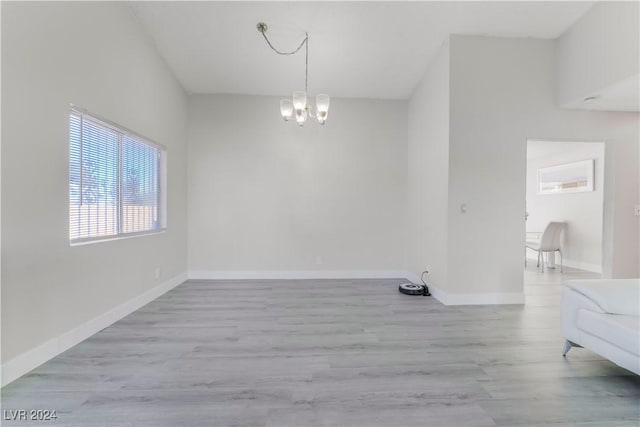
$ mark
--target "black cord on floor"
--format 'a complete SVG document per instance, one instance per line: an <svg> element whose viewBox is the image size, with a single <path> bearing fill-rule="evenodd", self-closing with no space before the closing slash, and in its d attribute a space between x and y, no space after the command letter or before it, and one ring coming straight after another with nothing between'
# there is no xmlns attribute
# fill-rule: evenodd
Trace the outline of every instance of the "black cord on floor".
<svg viewBox="0 0 640 427"><path fill-rule="evenodd" d="M426 270L422 272L421 276L421 280L423 284L423 296L431 296L430 292L429 291L428 286L425 280L424 279L424 275L429 273Z"/></svg>

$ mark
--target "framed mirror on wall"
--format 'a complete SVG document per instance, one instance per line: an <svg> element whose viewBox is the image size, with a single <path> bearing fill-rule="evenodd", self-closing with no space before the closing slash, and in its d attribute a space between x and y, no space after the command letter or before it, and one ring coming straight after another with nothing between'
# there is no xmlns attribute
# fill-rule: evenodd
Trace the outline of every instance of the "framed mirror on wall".
<svg viewBox="0 0 640 427"><path fill-rule="evenodd" d="M540 195L585 192L589 192L594 191L594 159L579 161L548 167L538 169L538 194Z"/></svg>

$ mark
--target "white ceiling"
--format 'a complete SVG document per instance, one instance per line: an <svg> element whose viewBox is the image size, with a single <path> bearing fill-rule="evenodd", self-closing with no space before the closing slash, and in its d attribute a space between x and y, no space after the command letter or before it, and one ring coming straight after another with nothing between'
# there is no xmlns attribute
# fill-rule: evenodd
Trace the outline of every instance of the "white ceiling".
<svg viewBox="0 0 640 427"><path fill-rule="evenodd" d="M431 60L450 34L468 34L519 37L557 38L592 6L592 2L363 2L132 2L131 6L180 82L189 93L223 93L285 96L304 87L304 52L291 56L280 56L270 49L256 28L257 22L264 21L270 26L267 34L279 50L292 50L303 40L305 31L309 31L309 94L327 93L332 96L392 99L407 99L417 85Z"/></svg>
<svg viewBox="0 0 640 427"><path fill-rule="evenodd" d="M569 108L605 111L617 111L636 112L640 111L640 73L605 87L583 99L563 106Z"/></svg>

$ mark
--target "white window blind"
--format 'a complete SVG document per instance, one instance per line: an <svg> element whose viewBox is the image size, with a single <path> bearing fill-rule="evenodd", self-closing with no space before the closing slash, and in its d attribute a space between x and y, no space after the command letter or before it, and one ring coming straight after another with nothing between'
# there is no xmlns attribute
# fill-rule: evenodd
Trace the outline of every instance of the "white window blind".
<svg viewBox="0 0 640 427"><path fill-rule="evenodd" d="M72 108L70 112L69 162L70 238L71 243L113 238L120 236L157 230L161 228L159 215L161 194L160 181L162 148L114 125L103 121Z"/></svg>

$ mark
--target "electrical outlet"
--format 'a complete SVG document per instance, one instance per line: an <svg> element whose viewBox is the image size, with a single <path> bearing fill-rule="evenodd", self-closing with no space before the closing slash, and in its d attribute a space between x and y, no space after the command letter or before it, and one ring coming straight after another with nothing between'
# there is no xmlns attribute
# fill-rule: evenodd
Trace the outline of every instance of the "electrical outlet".
<svg viewBox="0 0 640 427"><path fill-rule="evenodd" d="M640 205L635 205L634 212L635 216L640 216Z"/></svg>
<svg viewBox="0 0 640 427"><path fill-rule="evenodd" d="M154 273L156 279L159 279L161 274L161 269L158 267L156 267Z"/></svg>
<svg viewBox="0 0 640 427"><path fill-rule="evenodd" d="M315 259L316 266L317 265L321 265L322 263L322 257L319 255L317 255Z"/></svg>

